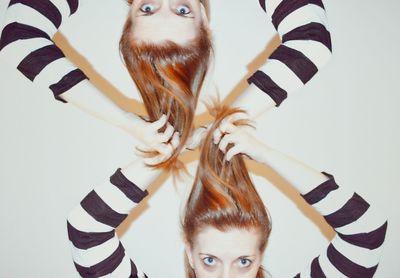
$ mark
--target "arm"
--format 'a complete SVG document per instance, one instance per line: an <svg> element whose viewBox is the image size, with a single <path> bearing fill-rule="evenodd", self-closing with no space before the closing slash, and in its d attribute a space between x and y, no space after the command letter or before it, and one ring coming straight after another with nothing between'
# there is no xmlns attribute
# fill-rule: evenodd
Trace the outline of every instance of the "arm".
<svg viewBox="0 0 400 278"><path fill-rule="evenodd" d="M50 89L56 99L62 102L66 102L61 95L80 83L87 81L87 77L81 70L76 68L64 55L62 51L51 40L62 24L66 22L68 18L76 13L80 5L79 0L69 1L63 0L51 1L47 0L43 1L15 0L11 0L7 9L0 42L0 52L1 58L20 71L26 77L37 85Z"/></svg>
<svg viewBox="0 0 400 278"><path fill-rule="evenodd" d="M327 20L325 10L321 0L308 0L302 1L280 0L259 0L261 6L275 27L282 41L281 45L274 51L265 65L263 66L248 79L249 85L248 89L234 102L233 106L239 107L248 111L250 118L254 118L269 110L274 106L278 106L287 98L289 94L305 85L327 62L330 58L332 49L330 35L327 24Z"/></svg>
<svg viewBox="0 0 400 278"><path fill-rule="evenodd" d="M67 223L68 229L68 235L71 242L72 253L75 266L77 270L82 277L101 277L110 274L114 277L147 277L133 262L127 255L115 232L115 228L120 225L130 212L148 193L146 189L160 174L160 170L154 170L145 166L141 160L137 160L118 170L110 177L110 181L103 184L97 187L88 194L69 214Z"/></svg>
<svg viewBox="0 0 400 278"><path fill-rule="evenodd" d="M46 0L11 0L7 9L0 40L0 57L13 67L17 68L21 73L35 84L43 88L50 88L56 100L73 104L77 108L126 131L144 143L148 142L143 139L143 121L137 116L123 110L102 93L90 82L85 74L68 60L58 46L51 40L62 24L66 22L70 16L76 14L79 8L86 1Z"/></svg>
<svg viewBox="0 0 400 278"><path fill-rule="evenodd" d="M273 168L293 185L300 193L304 200L315 208L336 231L336 235L325 251L315 258L308 267L296 277L373 277L378 265L387 227L387 221L358 194L343 187L339 187L331 175L319 172L294 159L267 147L263 150L264 158L263 163Z"/></svg>
<svg viewBox="0 0 400 278"><path fill-rule="evenodd" d="M383 247L387 226L387 220L380 215L378 211L367 202L358 194L336 184L333 176L313 169L299 161L267 146L249 134L242 127L232 131L221 140L220 147L223 151L229 142L235 146L228 150L226 155L228 160L234 155L241 153L246 154L257 161L270 167L277 172L295 187L307 203L313 206L325 219L330 226L336 231L336 235L325 251L315 258L307 268L295 277L372 277L377 268Z"/></svg>

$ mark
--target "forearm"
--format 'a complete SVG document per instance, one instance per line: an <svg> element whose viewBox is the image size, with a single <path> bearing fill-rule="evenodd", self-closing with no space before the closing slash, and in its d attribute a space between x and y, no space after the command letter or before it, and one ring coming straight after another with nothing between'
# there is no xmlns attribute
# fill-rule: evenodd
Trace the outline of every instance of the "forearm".
<svg viewBox="0 0 400 278"><path fill-rule="evenodd" d="M68 233L71 243L73 259L76 268L82 277L100 277L108 274L112 274L116 277L129 277L136 274L143 278L143 273L128 257L115 232L115 228L119 226L131 211L147 194L146 188L160 175L160 170L154 170L144 166L142 160L137 160L118 170L111 176L110 181L103 184L97 187L88 194L70 213L68 217Z"/></svg>
<svg viewBox="0 0 400 278"><path fill-rule="evenodd" d="M329 179L328 177L317 170L312 168L301 162L266 145L261 143L260 146L260 162L270 167L285 179L291 184L302 194L308 193L317 186L325 181Z"/></svg>
<svg viewBox="0 0 400 278"><path fill-rule="evenodd" d="M337 233L324 253L315 258L308 268L301 273L301 277L372 277L377 269L383 247L387 226L386 219L375 207L371 207L369 203L359 195L345 187L339 187L332 175L321 173L294 159L271 148L265 146L262 152L265 158L262 162L271 167L292 184L301 194L305 201L311 205L324 217L327 222Z"/></svg>
<svg viewBox="0 0 400 278"><path fill-rule="evenodd" d="M62 24L68 20L70 15L74 14L84 1L48 1L43 3L35 1L20 1L11 1L7 10L3 29L0 41L0 57L13 67L17 68L21 73L35 84L45 90L50 89L56 99L62 102L69 102L84 111L98 118L123 129L134 136L139 134L138 128L135 129L135 122L141 119L124 111L92 85L83 72L79 69L65 56L60 48L53 42L52 38Z"/></svg>
<svg viewBox="0 0 400 278"><path fill-rule="evenodd" d="M122 129L138 139L141 132L142 132L138 126L139 122L144 121L135 114L125 111L100 91L88 80L84 80L60 96L62 98L82 111L91 115L112 125Z"/></svg>

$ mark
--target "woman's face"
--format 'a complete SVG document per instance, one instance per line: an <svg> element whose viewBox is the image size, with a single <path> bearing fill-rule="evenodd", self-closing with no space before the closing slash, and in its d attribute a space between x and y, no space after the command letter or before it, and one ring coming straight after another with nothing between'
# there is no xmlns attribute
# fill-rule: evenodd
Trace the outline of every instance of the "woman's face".
<svg viewBox="0 0 400 278"><path fill-rule="evenodd" d="M132 4L130 15L132 22L133 39L149 43L157 43L169 40L178 44L184 45L195 38L198 34L200 27L202 23L207 24L207 19L203 5L197 0L134 0Z"/></svg>
<svg viewBox="0 0 400 278"><path fill-rule="evenodd" d="M244 278L255 278L260 267L262 258L262 254L259 249L261 237L259 233L253 229L249 230L236 228L223 232L213 227L209 226L199 232L194 241L192 248L187 247L186 250L190 265L194 270L197 278L233 278L237 277Z"/></svg>

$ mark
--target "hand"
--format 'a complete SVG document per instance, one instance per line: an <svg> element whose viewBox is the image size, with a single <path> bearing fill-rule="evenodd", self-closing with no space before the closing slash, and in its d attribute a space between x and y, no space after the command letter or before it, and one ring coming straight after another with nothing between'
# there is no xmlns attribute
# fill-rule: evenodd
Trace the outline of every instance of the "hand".
<svg viewBox="0 0 400 278"><path fill-rule="evenodd" d="M136 116L135 120L135 130L136 138L139 139L140 143L136 148L140 150L146 152L158 152L165 160L169 158L179 143L179 133L175 131L172 125L167 122L167 115L162 115L159 120L150 123ZM162 132L158 131L165 126L165 130ZM171 140L170 144L168 142Z"/></svg>
<svg viewBox="0 0 400 278"><path fill-rule="evenodd" d="M214 144L218 144L225 133L229 133L235 130L236 130L236 124L240 122L248 123L250 120L247 113L243 112L237 112L223 119L220 124L218 129L215 130L213 134L213 140Z"/></svg>
<svg viewBox="0 0 400 278"><path fill-rule="evenodd" d="M148 165L153 165L161 163L169 159L173 152L178 146L180 141L179 133L175 132L172 137L172 138L169 143L161 143L163 149L164 147L166 152L162 153L160 151L157 155L143 158L144 163ZM150 150L143 150L147 152L153 152Z"/></svg>
<svg viewBox="0 0 400 278"><path fill-rule="evenodd" d="M226 128L220 127L222 133L225 133L219 143L218 146L221 151L225 153L225 158L228 162L234 156L238 154L244 154L248 156L252 159L259 162L263 162L265 151L268 147L251 134L253 128L249 126L243 126L227 125ZM226 151L228 144L234 144L228 151Z"/></svg>

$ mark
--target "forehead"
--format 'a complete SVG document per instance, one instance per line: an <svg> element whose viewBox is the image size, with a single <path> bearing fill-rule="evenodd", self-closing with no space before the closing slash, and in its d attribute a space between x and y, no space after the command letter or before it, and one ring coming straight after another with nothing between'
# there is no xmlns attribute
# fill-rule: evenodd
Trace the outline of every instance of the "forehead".
<svg viewBox="0 0 400 278"><path fill-rule="evenodd" d="M235 258L246 255L255 255L259 251L260 235L255 229L250 229L250 230L233 228L226 231L221 231L213 227L209 226L200 231L195 239L194 245L195 243L194 249L200 253L210 254L219 257Z"/></svg>
<svg viewBox="0 0 400 278"><path fill-rule="evenodd" d="M187 43L195 38L198 34L202 20L201 15L200 2L197 0L135 0L131 8L130 19L132 22L132 27L133 37L138 40L156 43L167 41L169 40L182 45ZM144 15L139 9L146 4L153 4L158 7L155 13L148 15ZM179 16L175 9L181 5L187 5L191 12L189 16Z"/></svg>

